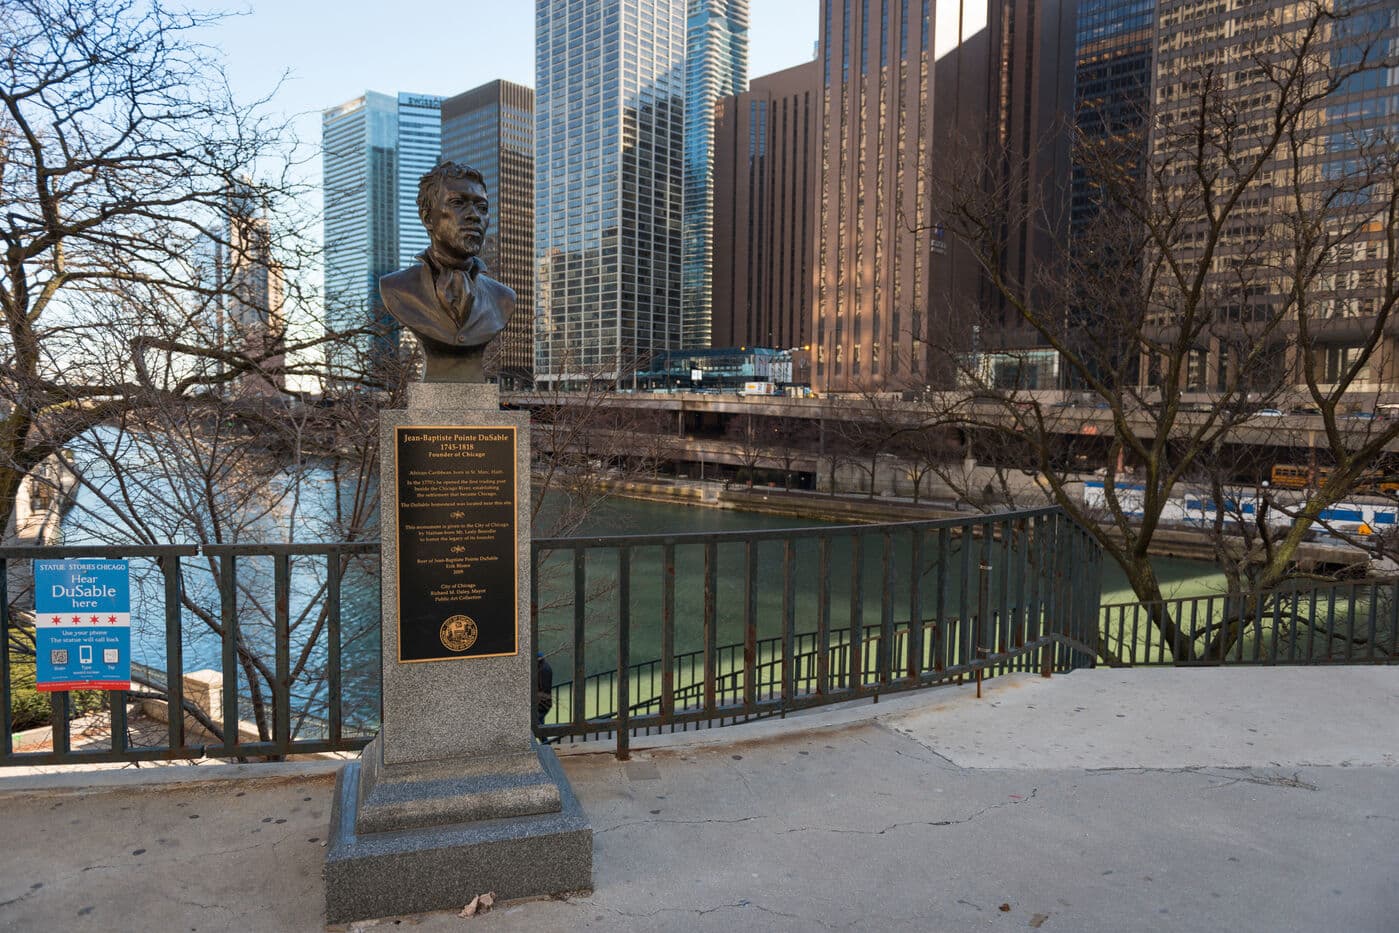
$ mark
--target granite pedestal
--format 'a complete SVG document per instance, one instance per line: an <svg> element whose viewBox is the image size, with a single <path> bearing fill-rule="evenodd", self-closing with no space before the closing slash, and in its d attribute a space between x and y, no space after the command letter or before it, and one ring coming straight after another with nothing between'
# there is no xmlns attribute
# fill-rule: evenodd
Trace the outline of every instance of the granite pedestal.
<svg viewBox="0 0 1399 933"><path fill-rule="evenodd" d="M505 900L591 889L592 833L553 752L532 738L534 650L528 621L530 585L528 415L499 410L497 389L492 385L427 383L410 386L408 408L381 413L381 480L383 714L381 731L356 762L345 766L337 780L325 868L327 923L337 923L382 916L461 907L478 894L490 892ZM409 662L400 661L400 592L416 585L413 567L400 566L396 428L512 428L515 436L515 650L490 656ZM500 622L482 618L481 627Z"/></svg>

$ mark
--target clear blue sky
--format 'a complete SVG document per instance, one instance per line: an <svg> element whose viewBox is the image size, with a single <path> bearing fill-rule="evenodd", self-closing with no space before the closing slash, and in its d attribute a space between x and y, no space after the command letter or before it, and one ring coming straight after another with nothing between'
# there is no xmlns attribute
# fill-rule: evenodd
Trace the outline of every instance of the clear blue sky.
<svg viewBox="0 0 1399 933"><path fill-rule="evenodd" d="M208 0L192 0L196 8L240 11L204 38L224 51L232 87L241 99L268 94L284 71L289 78L276 97L276 110L306 115L296 121L298 133L306 143L319 142L319 111L356 97L367 89L390 93L405 91L452 96L499 77L534 87L534 3L530 0L373 0L257 0L245 6ZM819 0L750 0L750 76L758 76L810 60L818 33Z"/></svg>

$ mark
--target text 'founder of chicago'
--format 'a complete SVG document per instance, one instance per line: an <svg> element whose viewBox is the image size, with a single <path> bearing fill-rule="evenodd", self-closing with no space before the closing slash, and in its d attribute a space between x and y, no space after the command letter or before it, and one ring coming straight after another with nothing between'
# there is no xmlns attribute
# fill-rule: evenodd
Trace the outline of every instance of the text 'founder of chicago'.
<svg viewBox="0 0 1399 933"><path fill-rule="evenodd" d="M430 237L430 247L418 257L422 262L379 279L381 299L394 319L417 335L425 356L424 382L485 382L483 359L485 346L504 329L514 309L515 292L488 276L478 256L485 238L489 219L489 202L481 173L465 165L445 160L420 178L417 202L419 215Z"/></svg>

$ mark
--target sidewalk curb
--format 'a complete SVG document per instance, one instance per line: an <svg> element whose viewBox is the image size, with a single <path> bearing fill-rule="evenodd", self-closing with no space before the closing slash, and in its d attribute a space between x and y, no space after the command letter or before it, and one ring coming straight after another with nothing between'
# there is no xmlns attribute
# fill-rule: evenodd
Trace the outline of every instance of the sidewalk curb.
<svg viewBox="0 0 1399 933"><path fill-rule="evenodd" d="M83 796L129 792L142 789L185 790L224 786L236 782L240 785L271 785L301 782L331 783L345 761L321 761L317 762L276 762L252 764L164 766L21 775L12 777L0 776L0 802L21 798Z"/></svg>
<svg viewBox="0 0 1399 933"><path fill-rule="evenodd" d="M876 704L867 698L852 700L838 706L802 711L787 718L774 717L726 726L646 736L633 736L629 747L633 754L670 752L798 738L812 733L844 729L853 725L875 723L909 713L939 711L967 702L976 703L974 682L958 685L954 682L885 695ZM590 742L564 743L553 746L561 759L581 755L615 754L615 740L599 739ZM1003 690L1042 680L1038 675L1014 671L985 681L987 701L996 699L997 688Z"/></svg>

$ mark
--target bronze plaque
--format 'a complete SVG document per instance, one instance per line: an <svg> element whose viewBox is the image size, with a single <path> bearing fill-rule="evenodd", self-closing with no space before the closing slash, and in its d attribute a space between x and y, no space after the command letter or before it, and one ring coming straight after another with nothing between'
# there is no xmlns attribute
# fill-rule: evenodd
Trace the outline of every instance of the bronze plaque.
<svg viewBox="0 0 1399 933"><path fill-rule="evenodd" d="M512 655L518 653L518 560L516 509L516 428L512 426L404 426L395 428L399 626L399 662L417 662Z"/></svg>

